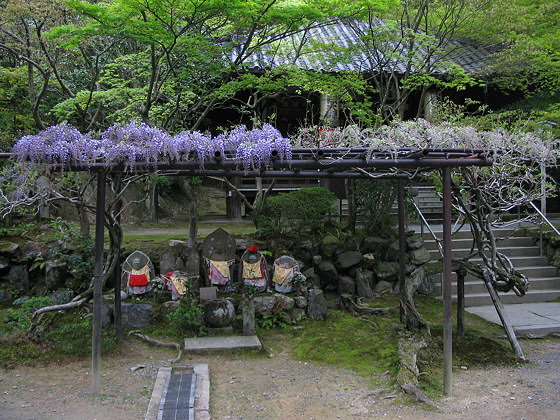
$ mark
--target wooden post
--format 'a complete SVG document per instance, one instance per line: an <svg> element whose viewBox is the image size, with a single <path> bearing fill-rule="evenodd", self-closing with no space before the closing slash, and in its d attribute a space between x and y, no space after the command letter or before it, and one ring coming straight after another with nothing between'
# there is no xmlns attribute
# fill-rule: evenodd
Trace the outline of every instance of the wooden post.
<svg viewBox="0 0 560 420"><path fill-rule="evenodd" d="M526 359L520 346L513 328L497 292L494 287L490 274L487 269L484 268L482 271L483 275L483 279L486 286L496 309L503 326L505 330L513 350L517 356L526 361Z"/></svg>
<svg viewBox="0 0 560 420"><path fill-rule="evenodd" d="M99 395L100 389L100 370L101 348L102 310L103 262L104 238L104 221L106 185L106 175L104 170L99 170L97 174L97 190L96 213L95 248L94 282L93 303L92 345L92 379L91 390L93 395Z"/></svg>
<svg viewBox="0 0 560 420"><path fill-rule="evenodd" d="M443 167L443 246L444 256L443 260L444 264L443 281L444 317L444 329L443 333L444 341L444 376L443 380L444 390L444 394L449 396L452 392L452 292L452 265L451 224L451 175L449 167Z"/></svg>
<svg viewBox="0 0 560 420"><path fill-rule="evenodd" d="M464 319L465 297L464 286L465 278L467 274L467 270L464 268L460 268L455 271L457 275L457 335L462 338L465 338L464 325Z"/></svg>
<svg viewBox="0 0 560 420"><path fill-rule="evenodd" d="M119 342L122 341L122 336L121 297L121 278L122 274L120 261L121 255L121 250L122 242L121 245L115 250L117 263L113 274L114 276L114 321L116 338ZM116 221L120 224L121 219L120 214L123 203L121 198L115 203L114 212ZM121 174L114 174L115 191L120 191L121 185Z"/></svg>
<svg viewBox="0 0 560 420"><path fill-rule="evenodd" d="M406 255L405 218L405 204L404 179L398 179L398 210L399 232L399 264L400 270L399 283L401 292L404 289L406 273Z"/></svg>

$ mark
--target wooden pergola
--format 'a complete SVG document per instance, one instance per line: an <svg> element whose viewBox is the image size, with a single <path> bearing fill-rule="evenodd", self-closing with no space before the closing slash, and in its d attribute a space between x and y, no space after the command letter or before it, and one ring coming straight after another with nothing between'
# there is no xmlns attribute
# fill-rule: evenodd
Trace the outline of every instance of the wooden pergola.
<svg viewBox="0 0 560 420"><path fill-rule="evenodd" d="M424 149L404 148L393 150L370 150L363 148L320 149L293 149L291 160L281 160L273 150L271 161L260 169L244 170L233 151L217 152L211 161L207 161L202 164L195 159L195 152L185 153L182 159L170 162L139 162L124 164L114 164L99 162L92 164L78 164L64 170L96 172L97 176L97 188L95 234L94 296L92 338L92 389L94 393L99 393L100 383L101 328L105 199L106 191L106 177L108 173L124 173L149 174L159 171L185 176L289 177L342 178L387 178L398 179L398 204L400 267L400 284L404 285L406 272L405 265L405 203L404 180L416 179L433 170L440 170L443 189L443 268L444 332L444 370L443 375L444 393L450 396L452 389L452 295L451 291L452 267L451 215L451 168L492 165L492 152L480 149ZM115 287L116 328L120 331L120 287ZM0 157L9 157L6 153ZM55 163L53 169L58 169Z"/></svg>

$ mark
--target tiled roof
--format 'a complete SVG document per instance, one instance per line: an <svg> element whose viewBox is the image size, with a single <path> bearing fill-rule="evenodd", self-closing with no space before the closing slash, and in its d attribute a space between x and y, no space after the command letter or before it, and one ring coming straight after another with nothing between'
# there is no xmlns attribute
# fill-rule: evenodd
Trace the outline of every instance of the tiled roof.
<svg viewBox="0 0 560 420"><path fill-rule="evenodd" d="M318 71L345 71L374 72L391 70L399 74L406 73L407 63L404 58L386 58L384 54L394 57L403 57L408 53L402 43L391 41L383 42L383 49L366 49L361 46L360 33L367 33L366 23L354 21L336 21L301 31L282 41L280 47L268 45L244 60L248 68L254 71L261 71L288 65L293 65L302 69ZM431 60L435 68L430 73L446 74L446 67L442 62L448 62L462 67L466 72L479 74L489 71L485 64L495 49L468 38L459 38L448 43L437 58ZM380 39L386 31L384 22L378 19L376 28L380 35ZM415 53L419 57L425 57L427 53L426 47L418 47ZM304 45L302 53L296 56L297 46ZM230 58L234 60L239 52L234 50Z"/></svg>

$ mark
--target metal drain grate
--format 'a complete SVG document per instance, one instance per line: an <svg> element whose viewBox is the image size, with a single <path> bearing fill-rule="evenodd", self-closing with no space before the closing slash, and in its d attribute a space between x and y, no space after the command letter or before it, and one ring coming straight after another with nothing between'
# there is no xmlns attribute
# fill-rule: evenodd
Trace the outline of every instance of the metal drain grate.
<svg viewBox="0 0 560 420"><path fill-rule="evenodd" d="M158 413L158 420L186 420L190 419L194 420L194 406L196 379L196 373L180 373L176 374L172 374L167 377L160 402Z"/></svg>

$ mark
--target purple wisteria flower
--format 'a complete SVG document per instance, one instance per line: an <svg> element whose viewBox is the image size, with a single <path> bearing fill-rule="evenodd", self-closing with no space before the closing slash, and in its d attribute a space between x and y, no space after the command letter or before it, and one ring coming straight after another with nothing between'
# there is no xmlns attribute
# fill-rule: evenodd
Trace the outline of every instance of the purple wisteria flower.
<svg viewBox="0 0 560 420"><path fill-rule="evenodd" d="M261 129L254 129L250 131L244 126L240 126L231 131L227 137L225 147L229 150L235 150L235 156L243 165L245 171L255 168L260 168L264 165L266 166L271 163L273 152L276 152L279 158L284 159L291 159L292 155L292 150L290 140L283 137L279 131L270 124L264 124Z"/></svg>
<svg viewBox="0 0 560 420"><path fill-rule="evenodd" d="M173 148L172 138L168 133L161 129L156 127L151 127L144 123L137 123L133 122L124 126L116 125L110 127L101 135L99 147L99 151L100 157L104 157L106 162L123 162L129 165L137 162L156 163L164 159L168 160Z"/></svg>

